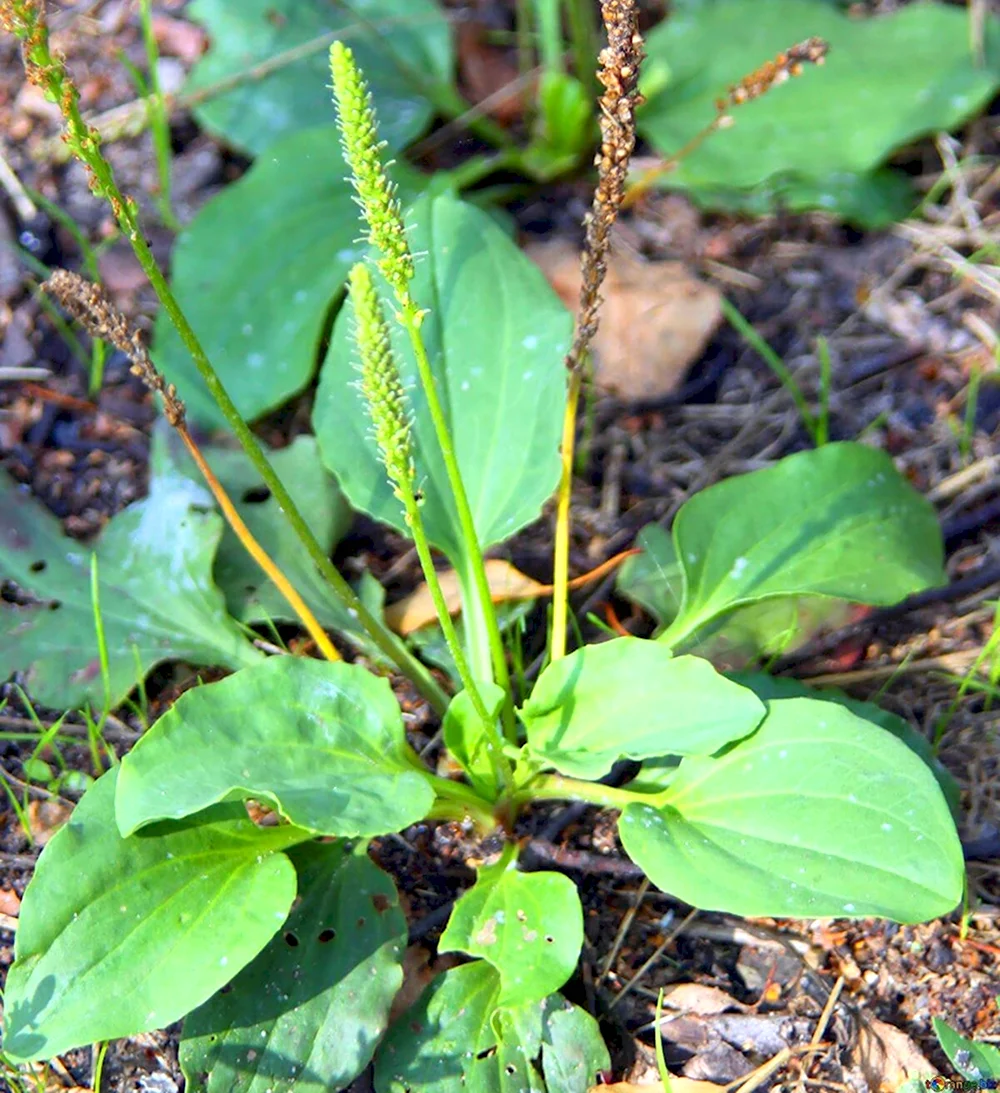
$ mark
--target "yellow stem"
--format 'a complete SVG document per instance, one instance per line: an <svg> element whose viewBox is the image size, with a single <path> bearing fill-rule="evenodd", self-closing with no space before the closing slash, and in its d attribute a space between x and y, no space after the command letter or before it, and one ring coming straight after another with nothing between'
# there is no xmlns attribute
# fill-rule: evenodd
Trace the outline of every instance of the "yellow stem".
<svg viewBox="0 0 1000 1093"><path fill-rule="evenodd" d="M570 509L577 411L582 383L582 369L578 368L570 371L561 445L561 473L558 491L554 549L552 632L550 646L550 658L553 662L565 655L567 622Z"/></svg>
<svg viewBox="0 0 1000 1093"><path fill-rule="evenodd" d="M239 514L225 490L209 466L184 423L179 423L177 429L192 458L198 467L227 521L247 551L284 596L305 628L327 660L337 661L342 658L307 605L285 576L255 538Z"/></svg>
<svg viewBox="0 0 1000 1093"><path fill-rule="evenodd" d="M722 124L722 119L728 115L721 111L717 116L684 145L681 149L641 174L634 183L628 187L621 205L622 209L630 208L638 200L645 195L658 179L676 168L681 160L694 151Z"/></svg>

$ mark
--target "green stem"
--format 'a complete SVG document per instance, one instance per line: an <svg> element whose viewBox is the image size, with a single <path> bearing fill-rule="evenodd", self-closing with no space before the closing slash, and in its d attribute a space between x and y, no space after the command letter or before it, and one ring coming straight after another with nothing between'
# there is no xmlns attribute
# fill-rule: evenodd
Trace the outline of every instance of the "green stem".
<svg viewBox="0 0 1000 1093"><path fill-rule="evenodd" d="M471 564L466 556L464 563L457 571L461 591L464 631L469 658L474 665L481 678L492 678L492 658L489 641L488 623L480 601Z"/></svg>
<svg viewBox="0 0 1000 1093"><path fill-rule="evenodd" d="M420 328L422 313L414 303L408 300L400 300L400 319L408 335L414 354L421 383L455 502L463 542L467 573L471 578L487 635L489 658L480 650L474 658L475 671L497 684L510 696L510 679L479 540L449 430ZM516 743L512 712L504 717L505 731L510 743ZM466 604L465 611L475 609Z"/></svg>
<svg viewBox="0 0 1000 1093"><path fill-rule="evenodd" d="M424 767L424 773L432 783L437 799L428 818L461 820L466 815L471 817L482 830L491 831L496 825L496 820L489 803L485 801L466 784L429 774Z"/></svg>
<svg viewBox="0 0 1000 1093"><path fill-rule="evenodd" d="M661 794L645 794L592 782L588 782L553 774L541 776L527 786L518 796L518 805L541 799L580 800L606 808L621 809L632 803L643 803L656 807L660 802Z"/></svg>
<svg viewBox="0 0 1000 1093"><path fill-rule="evenodd" d="M497 786L502 787L505 795L509 795L512 788L512 768L503 753L503 742L498 732L494 719L487 710L458 636L434 566L422 519L411 482L404 478L396 482L397 494L403 502L407 522L447 645L451 653L464 688L468 692L487 739L487 751ZM466 616L466 632L469 633L471 620Z"/></svg>
<svg viewBox="0 0 1000 1093"><path fill-rule="evenodd" d="M588 0L565 0L565 7L574 62L575 74L580 81L590 88L592 92L596 92L598 85L594 72L594 64L598 51L597 35L593 18L593 4Z"/></svg>
<svg viewBox="0 0 1000 1093"><path fill-rule="evenodd" d="M515 21L519 77L524 80L534 65L534 52L532 48L533 28L533 12L530 0L515 0Z"/></svg>
<svg viewBox="0 0 1000 1093"><path fill-rule="evenodd" d="M562 31L560 13L560 0L534 0L534 8L538 29L542 65L545 71L562 73L564 69Z"/></svg>
<svg viewBox="0 0 1000 1093"><path fill-rule="evenodd" d="M165 100L160 83L158 68L159 54L152 23L151 0L140 0L140 16L144 46L147 58L151 128L157 165L160 190L158 204L165 225L174 232L180 231L181 225L173 213L171 193L171 148L169 123Z"/></svg>

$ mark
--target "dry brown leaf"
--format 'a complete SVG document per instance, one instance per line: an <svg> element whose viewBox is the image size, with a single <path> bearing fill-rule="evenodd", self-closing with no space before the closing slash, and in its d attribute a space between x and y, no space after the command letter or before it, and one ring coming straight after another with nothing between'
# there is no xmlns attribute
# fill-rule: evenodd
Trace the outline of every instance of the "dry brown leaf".
<svg viewBox="0 0 1000 1093"><path fill-rule="evenodd" d="M72 806L60 800L34 800L29 803L27 813L33 839L38 846L44 846L69 817L72 811Z"/></svg>
<svg viewBox="0 0 1000 1093"><path fill-rule="evenodd" d="M727 1086L699 1080L678 1076L670 1074L670 1087L671 1093L717 1093L721 1090L726 1090ZM662 1082L636 1084L625 1082L595 1086L588 1093L663 1093L664 1088Z"/></svg>
<svg viewBox="0 0 1000 1093"><path fill-rule="evenodd" d="M19 914L20 898L14 890L7 888L2 888L0 891L0 913L9 916L15 917Z"/></svg>
<svg viewBox="0 0 1000 1093"><path fill-rule="evenodd" d="M549 588L522 573L509 563L501 559L489 559L485 562L487 578L493 602L497 603L538 597L547 594ZM427 584L423 584L407 597L389 606L385 612L385 620L393 631L405 636L438 619ZM453 616L461 610L461 598L457 573L453 570L442 571L438 576L449 611Z"/></svg>
<svg viewBox="0 0 1000 1093"><path fill-rule="evenodd" d="M486 29L483 25L468 21L458 22L458 59L461 81L470 100L477 104L485 104L485 112L503 124L511 124L523 117L525 97L524 92L518 85L519 71L507 52L500 51L486 41Z"/></svg>
<svg viewBox="0 0 1000 1093"><path fill-rule="evenodd" d="M663 994L663 1005L672 1009L687 1013L703 1016L709 1016L722 1013L728 1010L736 1010L745 1011L745 1007L720 988L694 983L682 983L665 988Z"/></svg>
<svg viewBox="0 0 1000 1093"><path fill-rule="evenodd" d="M620 250L612 252L602 294L605 300L599 329L593 343L597 383L627 401L652 401L675 392L691 364L700 356L721 319L721 298L718 290L694 277L681 262L641 261ZM558 240L526 247L526 254L536 262L568 308L577 311L581 280L579 252L567 242Z"/></svg>
<svg viewBox="0 0 1000 1093"><path fill-rule="evenodd" d="M870 1089L875 1093L894 1093L909 1078L924 1078L935 1073L935 1069L921 1053L914 1042L898 1028L873 1018L868 1018L861 1027L851 1058L852 1064L861 1068Z"/></svg>
<svg viewBox="0 0 1000 1093"><path fill-rule="evenodd" d="M175 57L192 66L201 56L207 47L208 37L203 29L183 19L160 14L152 16L152 28L161 54Z"/></svg>

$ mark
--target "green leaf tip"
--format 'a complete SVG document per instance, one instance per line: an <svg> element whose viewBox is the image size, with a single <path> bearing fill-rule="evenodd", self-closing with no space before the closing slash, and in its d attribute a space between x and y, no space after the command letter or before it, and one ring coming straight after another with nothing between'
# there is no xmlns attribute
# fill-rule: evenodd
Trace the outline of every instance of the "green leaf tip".
<svg viewBox="0 0 1000 1093"><path fill-rule="evenodd" d="M414 260L407 241L399 202L381 159L383 144L378 137L378 127L371 94L350 48L337 40L331 47L330 60L334 96L345 158L351 171L351 180L369 230L369 241L379 253L377 265L402 306L409 305L409 286L414 274Z"/></svg>
<svg viewBox="0 0 1000 1093"><path fill-rule="evenodd" d="M363 262L352 267L349 277L350 296L353 303L356 321L355 338L359 356L360 387L373 424L375 438L383 464L397 495L401 499L401 488L412 490L416 472L412 454L411 424L406 397L396 360L392 351L388 325L369 270Z"/></svg>

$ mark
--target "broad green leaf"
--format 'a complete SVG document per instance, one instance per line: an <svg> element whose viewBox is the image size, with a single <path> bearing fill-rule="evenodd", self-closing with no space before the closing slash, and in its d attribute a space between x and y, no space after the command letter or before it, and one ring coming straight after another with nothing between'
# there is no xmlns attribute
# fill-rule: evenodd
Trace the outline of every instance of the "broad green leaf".
<svg viewBox="0 0 1000 1093"><path fill-rule="evenodd" d="M496 1057L491 1051L498 1042L491 1018L497 1008L501 980L494 967L486 961L474 961L443 973L428 989L417 1004L391 1027L376 1056L374 1082L377 1093L503 1093L522 1086L505 1086Z"/></svg>
<svg viewBox="0 0 1000 1093"><path fill-rule="evenodd" d="M394 1024L376 1056L374 1081L377 1093L545 1093L540 1073L533 1062L542 1046L543 1018L549 1002L533 1002L509 1009L498 1009L500 983L497 971L486 961L475 961L446 972L434 982L415 1007Z"/></svg>
<svg viewBox="0 0 1000 1093"><path fill-rule="evenodd" d="M529 1093L585 1093L596 1084L597 1073L610 1065L595 1019L557 994L515 1006L498 1008L500 985L497 971L486 961L479 960L448 971L434 982L419 1003L392 1027L375 1059L375 1087L378 1093Z"/></svg>
<svg viewBox="0 0 1000 1093"><path fill-rule="evenodd" d="M357 242L362 230L332 118L329 126L291 135L273 146L244 176L211 199L177 238L172 257L172 290L240 413L249 421L280 405L306 385L314 373L330 307L362 251ZM225 427L226 423L165 311L161 309L155 325L153 355L162 372L176 385L191 418L206 426Z"/></svg>
<svg viewBox="0 0 1000 1093"><path fill-rule="evenodd" d="M912 214L918 202L912 183L902 172L888 168L879 168L867 173L837 172L816 179L793 174L778 174L751 190L698 187L687 190L694 203L707 209L743 216L768 216L776 210L798 213L820 209L830 210L843 219L870 229L878 229L888 227ZM664 176L661 186L668 188L672 185L672 173Z"/></svg>
<svg viewBox="0 0 1000 1093"><path fill-rule="evenodd" d="M585 1093L597 1085L599 1073L611 1069L610 1057L601 1035L597 1021L583 1009L557 996L549 999L543 1035L542 1065L548 1093Z"/></svg>
<svg viewBox="0 0 1000 1093"><path fill-rule="evenodd" d="M333 120L328 63L329 45L339 37L351 46L371 88L380 117L382 138L394 148L402 148L426 128L433 110L422 91L449 81L453 64L450 28L436 0L242 0L194 0L187 13L205 27L212 40L212 48L193 70L186 87L187 93L219 88L194 110L200 123L235 146L256 155L270 147L277 138ZM272 66L267 73L252 71L262 65Z"/></svg>
<svg viewBox="0 0 1000 1093"><path fill-rule="evenodd" d="M488 739L468 692L463 690L449 704L443 722L443 736L445 745L451 755L467 774L472 785L484 797L491 800L495 797L498 788L488 750ZM478 684L479 693L491 718L496 721L505 698L504 690L492 682L483 681Z"/></svg>
<svg viewBox="0 0 1000 1093"><path fill-rule="evenodd" d="M294 848L289 854L297 868L299 899L279 935L237 976L226 993L219 993L186 1018L179 1055L189 1090L207 1093L320 1093L345 1087L367 1065L387 1023L389 1008L403 978L399 958L406 941L406 920L400 910L394 883L359 850L351 853L341 844L310 844Z"/></svg>
<svg viewBox="0 0 1000 1093"><path fill-rule="evenodd" d="M357 625L329 588L245 453L238 448L202 445L202 452L253 535L313 610L321 624L339 632L357 630ZM302 434L285 449L264 452L325 552L329 553L351 523L351 512L338 489L320 463L314 438ZM232 615L243 622L292 621L298 619L283 596L249 555L233 531L227 525L215 560L215 575ZM154 462L170 463L200 485L202 477L173 431L161 422L154 433Z"/></svg>
<svg viewBox="0 0 1000 1093"><path fill-rule="evenodd" d="M430 782L411 762L398 705L387 682L357 665L279 656L213 684L187 691L123 759L116 804L117 824L126 835L153 821L190 815L218 801L253 798L269 801L288 820L317 834L351 836L380 834L400 829L426 816L434 797Z"/></svg>
<svg viewBox="0 0 1000 1093"><path fill-rule="evenodd" d="M207 496L178 475L153 476L149 497L112 517L93 549L63 535L58 520L0 471L0 580L10 580L42 603L19 606L0 602L0 679L22 670L31 697L55 709L105 701L90 583L92 552L97 558L101 620L108 650L111 708L119 704L156 664L172 659L238 668L263 659L226 613L223 596L211 579L213 560L224 526L218 514L203 511Z"/></svg>
<svg viewBox="0 0 1000 1093"><path fill-rule="evenodd" d="M526 728L529 751L539 760L573 777L596 779L605 774L619 758L640 759L669 753L683 755L711 754L728 743L750 733L763 719L765 708L752 692L725 679L707 661L691 656L674 657L664 645L637 638L619 638L605 643L584 647L546 667L520 714Z"/></svg>
<svg viewBox="0 0 1000 1093"><path fill-rule="evenodd" d="M496 968L501 979L497 1005L507 1006L541 1000L564 984L575 968L583 941L582 911L575 885L565 875L549 872L521 873L512 865L502 864L481 869L476 884L457 901L439 945L440 952L457 950L483 958Z"/></svg>
<svg viewBox="0 0 1000 1093"><path fill-rule="evenodd" d="M752 690L765 704L776 699L799 698L810 698L839 704L864 720L873 722L899 739L929 767L944 795L953 816L957 821L961 815L960 790L954 778L937 757L933 747L924 735L901 717L881 708L874 703L857 700L834 688L818 690L792 678L771 676L761 672L729 673L734 681Z"/></svg>
<svg viewBox="0 0 1000 1093"><path fill-rule="evenodd" d="M663 154L674 153L715 117L715 102L732 85L796 42L814 35L826 39L831 47L824 67L808 66L802 76L732 110L733 126L714 134L681 161L664 181L710 198L713 193L762 189L780 199L785 194L799 208L806 204L866 220L884 220L886 198L896 203L884 184L866 196L874 213L869 217L867 201L852 192L854 181L871 191L873 174L895 149L923 135L956 127L986 104L1000 83L995 20L988 20L989 62L980 69L970 59L967 16L961 9L937 3L914 3L890 15L860 19L813 0L709 0L674 13L647 37L648 68L652 72L670 70L667 84L654 92L639 117L640 132Z"/></svg>
<svg viewBox="0 0 1000 1093"><path fill-rule="evenodd" d="M629 556L620 567L616 580L616 591L645 610L662 626L669 624L677 614L683 597L683 572L670 534L657 523L646 525L637 535L635 545L642 553Z"/></svg>
<svg viewBox="0 0 1000 1093"><path fill-rule="evenodd" d="M571 332L571 317L541 274L486 214L452 196L422 199L407 215L410 246L418 257L412 293L418 305L429 309L421 327L481 544L485 547L507 538L536 517L557 483L559 438L566 390L562 360ZM338 316L328 354L322 369L313 420L324 462L337 477L352 505L408 535L400 502L395 498L378 455L366 406L356 383L353 309L349 300ZM394 323L393 342L412 409L417 476L424 498L421 511L429 540L461 571L465 554L448 482L407 338Z"/></svg>
<svg viewBox="0 0 1000 1093"><path fill-rule="evenodd" d="M478 960L445 972L433 983L417 1005L394 1024L375 1058L375 1087L378 1093L543 1093L546 1085L550 1093L584 1093L596 1084L596 1074L610 1064L594 1019L559 995L499 1009L500 978L488 961ZM539 1052L546 1079L543 1083L538 1063Z"/></svg>
<svg viewBox="0 0 1000 1093"><path fill-rule="evenodd" d="M671 645L681 644L712 619L735 607L778 596L824 596L877 605L892 604L921 589L945 583L941 534L932 506L905 481L886 454L857 443L844 442L789 456L773 467L728 479L695 495L682 506L673 525L674 544L685 574L685 594L681 612L660 638Z"/></svg>
<svg viewBox="0 0 1000 1093"><path fill-rule="evenodd" d="M699 631L691 646L691 650L727 668L736 668L777 656L785 655L803 646L819 631L831 631L849 621L853 607L845 601L826 597L793 596L771 598L747 605L714 619Z"/></svg>
<svg viewBox="0 0 1000 1093"><path fill-rule="evenodd" d="M991 1044L971 1040L961 1036L940 1018L934 1017L933 1022L934 1030L940 1044L949 1060L962 1077L974 1083L981 1080L1000 1079L1000 1049Z"/></svg>
<svg viewBox="0 0 1000 1093"><path fill-rule="evenodd" d="M13 965L6 981L4 1052L16 1062L51 1057L74 1047L166 1026L205 1001L258 953L284 921L296 892L295 870L282 849L305 835L289 827L257 829L240 806L221 806L182 824L168 824L124 840L113 818L117 768L102 777L87 791L68 822L44 849L21 906Z"/></svg>
<svg viewBox="0 0 1000 1093"><path fill-rule="evenodd" d="M673 781L654 804L627 804L618 823L624 848L658 886L695 906L750 916L878 916L913 923L949 913L961 898L964 875L962 851L946 801L926 764L891 734L835 704L805 698L770 701L767 719L752 736L715 758L684 758Z"/></svg>
<svg viewBox="0 0 1000 1093"><path fill-rule="evenodd" d="M538 115L533 138L521 153L520 167L541 182L571 171L578 165L583 155L591 146L596 135L596 122L591 91L575 77L555 69L544 71L539 82L537 103Z"/></svg>
<svg viewBox="0 0 1000 1093"><path fill-rule="evenodd" d="M783 597L749 605L717 618L701 629L690 650L717 663L723 661L729 666L742 665L756 659L784 653L804 643L820 627L834 625L849 609L845 602L819 597ZM683 594L683 571L671 536L657 524L650 524L638 534L636 544L643 552L628 558L618 573L617 591L645 609L663 626L676 617Z"/></svg>

